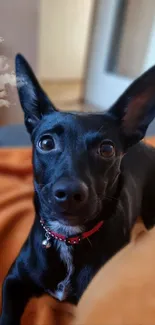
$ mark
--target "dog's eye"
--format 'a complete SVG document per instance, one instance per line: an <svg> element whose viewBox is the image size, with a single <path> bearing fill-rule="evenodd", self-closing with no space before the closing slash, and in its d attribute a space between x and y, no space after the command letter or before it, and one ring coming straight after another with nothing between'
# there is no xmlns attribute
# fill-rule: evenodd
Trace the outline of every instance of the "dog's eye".
<svg viewBox="0 0 155 325"><path fill-rule="evenodd" d="M49 151L53 149L54 149L55 146L53 138L50 136L44 136L44 137L40 139L38 145L41 150L45 151Z"/></svg>
<svg viewBox="0 0 155 325"><path fill-rule="evenodd" d="M99 152L100 156L104 157L105 158L111 158L113 155L114 157L115 151L114 147L112 143L104 142L100 145Z"/></svg>

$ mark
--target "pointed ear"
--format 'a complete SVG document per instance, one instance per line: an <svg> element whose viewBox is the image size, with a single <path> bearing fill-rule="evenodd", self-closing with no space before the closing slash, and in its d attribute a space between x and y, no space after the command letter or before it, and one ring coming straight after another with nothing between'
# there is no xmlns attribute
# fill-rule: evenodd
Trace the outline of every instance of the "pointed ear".
<svg viewBox="0 0 155 325"><path fill-rule="evenodd" d="M20 101L22 107L24 112L25 122L25 124L29 133L31 133L36 126L38 122L39 122L43 115L48 114L56 110L51 102L39 84L39 83L27 61L25 59L21 54L17 54L16 56L15 65L16 74L17 88Z"/></svg>
<svg viewBox="0 0 155 325"><path fill-rule="evenodd" d="M133 82L129 87L111 108L107 113L113 116L117 120L120 126L122 134L125 140L125 145L130 146L138 142L144 138L146 132L149 125L155 117L155 66L154 66L148 70Z"/></svg>

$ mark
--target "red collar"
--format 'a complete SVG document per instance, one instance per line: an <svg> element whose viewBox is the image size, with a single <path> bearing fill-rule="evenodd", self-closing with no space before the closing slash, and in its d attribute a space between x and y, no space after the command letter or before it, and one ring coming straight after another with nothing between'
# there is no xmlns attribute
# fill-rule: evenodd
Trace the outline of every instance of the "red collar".
<svg viewBox="0 0 155 325"><path fill-rule="evenodd" d="M48 248L51 246L50 241L51 237L52 237L60 241L62 241L66 243L68 245L72 245L79 244L81 240L82 240L89 237L99 230L102 226L103 225L103 221L98 222L92 229L83 233L78 236L74 237L65 237L65 236L55 232L51 230L47 227L46 227L44 222L41 218L40 222L43 227L45 231L45 235L46 239L41 243L47 248Z"/></svg>

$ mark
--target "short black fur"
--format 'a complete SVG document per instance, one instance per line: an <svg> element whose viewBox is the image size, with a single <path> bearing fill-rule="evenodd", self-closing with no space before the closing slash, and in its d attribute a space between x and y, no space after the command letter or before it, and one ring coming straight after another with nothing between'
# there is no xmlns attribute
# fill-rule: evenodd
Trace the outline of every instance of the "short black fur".
<svg viewBox="0 0 155 325"><path fill-rule="evenodd" d="M155 116L155 66L136 80L109 110L103 113L68 113L58 111L50 101L40 86L30 67L24 58L19 53L16 58L16 66L17 86L21 103L25 117L25 124L32 140L33 150L34 192L34 202L36 214L34 223L27 239L6 277L3 286L3 296L2 313L0 319L0 325L19 325L25 307L29 299L34 296L39 296L46 292L61 300L65 300L77 304L86 287L99 269L117 252L129 242L132 228L138 216L142 216L145 225L148 229L154 225L155 219L154 189L155 177L155 150L141 142L149 125ZM75 235L91 228L100 220L104 220L104 224L100 230L89 238L74 246L68 246L55 239L51 239L51 246L48 250L41 246L46 234L40 223L40 217L51 228L67 236Z"/></svg>

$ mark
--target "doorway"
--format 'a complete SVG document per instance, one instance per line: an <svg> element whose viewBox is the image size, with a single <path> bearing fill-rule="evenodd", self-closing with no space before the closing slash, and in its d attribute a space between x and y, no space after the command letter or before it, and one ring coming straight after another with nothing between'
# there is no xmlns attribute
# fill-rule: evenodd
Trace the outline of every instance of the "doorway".
<svg viewBox="0 0 155 325"><path fill-rule="evenodd" d="M92 36L86 81L85 90L85 100L96 107L100 110L105 110L112 105L125 89L129 86L132 81L150 67L155 64L155 9L154 0L147 1L143 0L98 0L96 3L96 8L93 25L94 26Z"/></svg>

